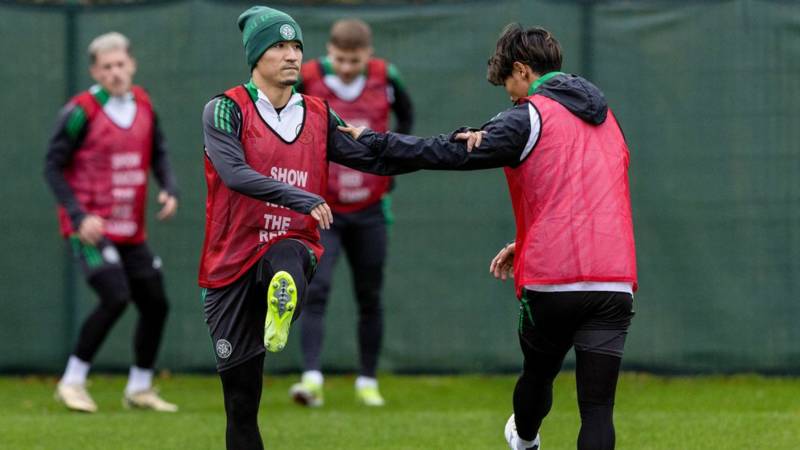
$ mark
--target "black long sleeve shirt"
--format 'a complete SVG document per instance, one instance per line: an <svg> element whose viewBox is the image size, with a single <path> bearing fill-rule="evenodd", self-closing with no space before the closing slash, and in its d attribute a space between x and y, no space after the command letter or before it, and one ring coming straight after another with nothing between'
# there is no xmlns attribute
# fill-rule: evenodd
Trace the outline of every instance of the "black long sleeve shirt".
<svg viewBox="0 0 800 450"><path fill-rule="evenodd" d="M427 138L405 135L392 132L380 133L367 130L359 137L358 142L369 147L378 155L391 161L395 164L411 168L433 170L477 170L504 167L515 167L522 163L531 152L539 136L540 122L539 114L532 105L525 103L505 110L480 127L485 133L480 146L467 153L464 142L454 140L455 134L469 128L461 128L448 135L444 134Z"/></svg>
<svg viewBox="0 0 800 450"><path fill-rule="evenodd" d="M384 158L390 158L396 164L419 169L440 170L475 170L502 167L517 167L534 151L544 125L540 113L530 101L523 102L498 114L480 128L485 133L480 147L468 153L464 145L453 140L454 134L465 129L456 130L452 134L426 138L388 133L377 133L368 130L359 137L359 142L368 146ZM592 125L602 124L606 118L608 106L602 91L587 80L577 75L558 74L537 87L535 93L549 98L559 103L577 117Z"/></svg>

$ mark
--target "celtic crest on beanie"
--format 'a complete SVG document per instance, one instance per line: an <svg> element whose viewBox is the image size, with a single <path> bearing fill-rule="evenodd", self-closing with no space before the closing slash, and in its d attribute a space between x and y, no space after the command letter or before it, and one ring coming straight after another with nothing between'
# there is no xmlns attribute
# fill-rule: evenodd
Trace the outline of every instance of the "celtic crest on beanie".
<svg viewBox="0 0 800 450"><path fill-rule="evenodd" d="M251 68L255 66L263 53L272 46L281 41L296 41L303 45L302 32L296 21L286 13L275 9L263 6L253 6L240 15L237 22L242 34L242 39L245 51L246 61Z"/></svg>

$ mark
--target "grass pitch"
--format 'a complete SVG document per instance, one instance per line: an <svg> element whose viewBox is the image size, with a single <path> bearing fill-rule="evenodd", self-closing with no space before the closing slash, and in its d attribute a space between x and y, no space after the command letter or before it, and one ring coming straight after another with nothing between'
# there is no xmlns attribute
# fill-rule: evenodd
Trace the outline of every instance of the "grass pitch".
<svg viewBox="0 0 800 450"><path fill-rule="evenodd" d="M325 407L313 411L292 405L286 391L297 378L267 376L260 418L266 448L283 450L324 449L329 450L394 449L398 450L507 449L502 436L503 426L511 410L511 394L515 380L513 376L383 376L380 383L388 405L383 408L365 408L354 403L353 377L327 377ZM620 380L616 410L617 448L634 450L747 449L800 450L800 379L747 376L723 377L666 378L626 373ZM157 380L166 399L179 403L181 412L170 414L123 410L120 402L125 376L93 376L90 390L101 410L93 415L70 413L52 400L55 378L0 378L0 449L94 450L161 449L223 449L225 424L219 380L214 376L176 376ZM557 379L553 408L541 429L543 450L574 449L579 423L574 390L574 376L566 372Z"/></svg>

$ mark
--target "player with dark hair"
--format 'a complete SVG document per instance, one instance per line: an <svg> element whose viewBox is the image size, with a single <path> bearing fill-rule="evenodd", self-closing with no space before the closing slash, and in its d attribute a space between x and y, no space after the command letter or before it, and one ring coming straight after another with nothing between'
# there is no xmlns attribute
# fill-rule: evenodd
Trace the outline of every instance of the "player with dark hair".
<svg viewBox="0 0 800 450"><path fill-rule="evenodd" d="M383 333L383 313L381 295L387 247L387 222L391 220L389 192L394 183L392 178L358 171L335 163L330 163L325 199L333 211L334 221L331 229L321 231L321 241L326 253L310 286L301 326L301 340L304 368L301 382L291 387L290 394L297 403L309 406L321 406L323 402L323 379L320 360L324 334L324 317L335 265L342 251L346 253L351 271L358 308L358 341L360 357L359 376L355 379L356 399L367 406L382 406L385 402L379 391L376 374ZM394 131L406 134L410 132L413 122L413 112L411 100L395 66L382 59L373 57L372 34L369 25L359 19L343 19L333 24L327 46L327 56L305 63L301 70L302 81L297 86L299 92L322 98L349 124L366 126L380 132L389 130L389 112L394 112L397 124Z"/></svg>
<svg viewBox="0 0 800 450"><path fill-rule="evenodd" d="M426 139L391 133L377 133L358 127L345 128L360 143L370 146L377 154L391 155L393 162L420 169L469 170L504 167L516 219L517 233L515 241L502 249L489 265L494 276L506 280L512 272L520 305L519 338L524 358L523 370L513 394L513 413L505 426L505 436L511 450L539 449L539 427L552 406L552 384L569 349L575 348L578 403L582 422L577 445L579 449L614 449L613 405L624 343L633 313L633 293L637 288L636 262L628 178L629 153L625 138L601 91L587 80L560 72L562 59L560 43L547 30L511 24L503 32L489 61L488 79L492 84L504 86L515 106L498 114L478 130L461 129L452 134ZM467 139L467 148L454 140Z"/></svg>
<svg viewBox="0 0 800 450"><path fill-rule="evenodd" d="M213 98L204 108L205 173L208 188L205 237L200 262L199 283L204 289L204 312L216 353L217 369L221 378L227 421L226 440L228 449L263 449L257 418L261 392L265 348L275 353L286 345L291 324L301 313L308 285L323 252L317 227L328 230L334 217L323 197L327 187L328 160L376 174L392 175L414 171L377 154L336 128L344 124L323 99L297 93L293 87L299 78L303 54L303 40L300 27L289 15L271 8L255 6L241 14L238 21L252 78L246 83L232 88Z"/></svg>
<svg viewBox="0 0 800 450"><path fill-rule="evenodd" d="M163 400L152 387L153 370L167 315L168 307L161 270L161 259L153 255L146 242L145 219L148 174L151 168L161 188L158 199L164 206L158 214L159 221L172 217L177 210L177 186L168 158L164 139L147 93L140 87L131 84L137 65L129 52L129 40L119 33L108 33L95 38L90 45L91 74L98 84L74 97L62 110L46 158L45 176L59 204L58 212L61 231L72 247L88 283L99 297L99 303L82 325L75 350L57 387L56 398L72 410L93 412L98 409L85 387L87 375L92 361L108 333L130 303L134 303L139 313L134 339L135 364L131 368L124 396L125 406L172 412L178 407Z"/></svg>

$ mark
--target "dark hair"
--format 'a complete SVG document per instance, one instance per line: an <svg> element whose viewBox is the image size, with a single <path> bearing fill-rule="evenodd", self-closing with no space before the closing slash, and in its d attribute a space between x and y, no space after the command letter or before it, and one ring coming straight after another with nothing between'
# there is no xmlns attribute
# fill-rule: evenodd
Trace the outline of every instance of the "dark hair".
<svg viewBox="0 0 800 450"><path fill-rule="evenodd" d="M368 24L361 20L357 19L344 19L336 22L332 27L329 42L334 46L342 50L354 50L371 47L371 30Z"/></svg>
<svg viewBox="0 0 800 450"><path fill-rule="evenodd" d="M488 62L487 77L488 81L495 85L503 85L505 81L512 73L514 61L527 65L535 72L540 75L553 71L561 70L562 60L562 54L560 44L550 32L540 27L533 27L525 29L518 23L513 23L506 26L498 39L494 53Z"/></svg>

